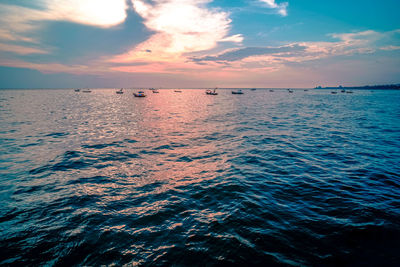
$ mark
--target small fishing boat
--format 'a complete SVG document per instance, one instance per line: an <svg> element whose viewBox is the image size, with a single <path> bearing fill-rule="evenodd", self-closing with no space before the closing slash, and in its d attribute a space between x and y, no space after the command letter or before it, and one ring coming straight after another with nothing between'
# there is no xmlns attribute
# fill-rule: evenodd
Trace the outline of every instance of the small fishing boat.
<svg viewBox="0 0 400 267"><path fill-rule="evenodd" d="M251 91L256 91L256 88L252 88Z"/></svg>
<svg viewBox="0 0 400 267"><path fill-rule="evenodd" d="M274 90L272 89L270 89L269 92L274 92Z"/></svg>
<svg viewBox="0 0 400 267"><path fill-rule="evenodd" d="M213 89L215 90L209 90L211 89L206 90L206 94L209 95L218 95L217 91L216 93L217 88Z"/></svg>
<svg viewBox="0 0 400 267"><path fill-rule="evenodd" d="M336 91L332 91L331 94L337 94L337 92Z"/></svg>
<svg viewBox="0 0 400 267"><path fill-rule="evenodd" d="M76 92L80 92L80 89L78 88L73 90Z"/></svg>
<svg viewBox="0 0 400 267"><path fill-rule="evenodd" d="M310 90L308 90L308 89L304 89L305 92Z"/></svg>
<svg viewBox="0 0 400 267"><path fill-rule="evenodd" d="M121 89L116 91L116 94L123 94L123 88L121 88Z"/></svg>
<svg viewBox="0 0 400 267"><path fill-rule="evenodd" d="M152 89L152 93L158 93L160 92L156 89Z"/></svg>
<svg viewBox="0 0 400 267"><path fill-rule="evenodd" d="M347 90L343 89L342 88L341 93L345 93L346 91Z"/></svg>
<svg viewBox="0 0 400 267"><path fill-rule="evenodd" d="M346 93L351 94L354 92L352 91L346 91Z"/></svg>
<svg viewBox="0 0 400 267"><path fill-rule="evenodd" d="M89 93L93 92L89 89L85 89L81 91L84 93Z"/></svg>
<svg viewBox="0 0 400 267"><path fill-rule="evenodd" d="M241 94L239 95L243 94L242 90L240 89L236 91L232 91L232 94Z"/></svg>
<svg viewBox="0 0 400 267"><path fill-rule="evenodd" d="M183 91L179 90L174 90L174 92L182 93L181 92Z"/></svg>
<svg viewBox="0 0 400 267"><path fill-rule="evenodd" d="M294 91L290 89L287 89L289 93L293 93Z"/></svg>
<svg viewBox="0 0 400 267"><path fill-rule="evenodd" d="M135 92L132 94L136 97L146 97L145 93L143 92L145 91L137 91L139 92Z"/></svg>

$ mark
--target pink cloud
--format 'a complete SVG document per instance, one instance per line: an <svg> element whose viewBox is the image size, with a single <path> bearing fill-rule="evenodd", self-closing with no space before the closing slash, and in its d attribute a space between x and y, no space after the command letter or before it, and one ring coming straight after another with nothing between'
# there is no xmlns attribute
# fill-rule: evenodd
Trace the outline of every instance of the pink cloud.
<svg viewBox="0 0 400 267"><path fill-rule="evenodd" d="M8 44L0 43L0 51L2 51L9 52L21 55L36 54L46 54L49 52L42 49L24 46L18 45Z"/></svg>

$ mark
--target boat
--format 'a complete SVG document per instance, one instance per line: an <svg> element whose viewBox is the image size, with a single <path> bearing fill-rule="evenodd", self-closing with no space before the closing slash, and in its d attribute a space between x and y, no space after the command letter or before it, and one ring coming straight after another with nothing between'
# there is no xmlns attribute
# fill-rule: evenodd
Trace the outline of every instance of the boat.
<svg viewBox="0 0 400 267"><path fill-rule="evenodd" d="M174 92L178 92L181 93L183 91L179 90L174 90Z"/></svg>
<svg viewBox="0 0 400 267"><path fill-rule="evenodd" d="M213 89L215 90L209 90L211 89L206 90L206 94L209 95L218 95L217 91L216 93L217 88Z"/></svg>
<svg viewBox="0 0 400 267"><path fill-rule="evenodd" d="M145 93L143 92L145 91L137 91L139 92L135 92L132 94L136 97L146 97Z"/></svg>
<svg viewBox="0 0 400 267"><path fill-rule="evenodd" d="M159 93L159 91L157 89L153 88L152 88L147 89L153 92L151 93Z"/></svg>
<svg viewBox="0 0 400 267"><path fill-rule="evenodd" d="M274 90L272 89L270 89L269 92L274 92Z"/></svg>
<svg viewBox="0 0 400 267"><path fill-rule="evenodd" d="M351 94L354 92L352 91L346 91L346 93Z"/></svg>
<svg viewBox="0 0 400 267"><path fill-rule="evenodd" d="M80 89L74 89L75 92L80 92Z"/></svg>
<svg viewBox="0 0 400 267"><path fill-rule="evenodd" d="M252 88L251 91L255 91L256 89L257 88Z"/></svg>
<svg viewBox="0 0 400 267"><path fill-rule="evenodd" d="M332 91L331 94L337 94L337 92L336 91Z"/></svg>
<svg viewBox="0 0 400 267"><path fill-rule="evenodd" d="M232 94L243 94L242 90L240 89L236 91L232 91Z"/></svg>
<svg viewBox="0 0 400 267"><path fill-rule="evenodd" d="M347 90L343 89L342 88L341 93L345 93L346 91Z"/></svg>
<svg viewBox="0 0 400 267"><path fill-rule="evenodd" d="M89 93L93 92L89 89L85 89L81 91L84 93Z"/></svg>
<svg viewBox="0 0 400 267"><path fill-rule="evenodd" d="M310 90L308 90L308 89L304 89L305 92Z"/></svg>
<svg viewBox="0 0 400 267"><path fill-rule="evenodd" d="M290 89L287 89L289 93L293 93L294 91Z"/></svg>
<svg viewBox="0 0 400 267"><path fill-rule="evenodd" d="M123 94L123 88L119 89L121 90L116 91L116 94Z"/></svg>

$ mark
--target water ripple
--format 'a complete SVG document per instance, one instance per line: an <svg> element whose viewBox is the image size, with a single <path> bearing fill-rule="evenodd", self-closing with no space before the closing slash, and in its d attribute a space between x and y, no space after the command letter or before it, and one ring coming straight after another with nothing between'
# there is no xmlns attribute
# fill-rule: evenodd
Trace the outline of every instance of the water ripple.
<svg viewBox="0 0 400 267"><path fill-rule="evenodd" d="M222 90L218 96L212 98L197 90L187 90L178 95L171 90L163 90L140 101L127 94L116 96L114 91L97 89L90 94L81 94L68 90L0 90L0 175L0 235L0 265L72 265L213 266L217 265L238 266L258 265L269 266L396 266L400 260L397 250L400 237L400 140L399 93L390 91L371 93L362 91L349 95L332 95L321 90L301 92L288 96L285 90L272 93L268 90L246 91L246 98L232 97L229 91Z"/></svg>

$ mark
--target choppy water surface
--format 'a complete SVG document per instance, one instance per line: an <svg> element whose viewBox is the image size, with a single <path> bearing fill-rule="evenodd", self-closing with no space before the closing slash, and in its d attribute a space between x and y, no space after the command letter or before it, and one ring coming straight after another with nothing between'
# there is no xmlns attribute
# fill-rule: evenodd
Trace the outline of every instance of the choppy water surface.
<svg viewBox="0 0 400 267"><path fill-rule="evenodd" d="M167 265L189 266L196 265L395 265L399 263L400 213L400 91L357 91L353 94L332 94L325 90L296 91L291 94L283 90L272 92L267 90L245 91L245 95L233 95L227 90L220 90L219 96L206 96L203 90L183 90L182 94L166 89L142 99L133 97L130 91L118 96L114 90L98 90L88 94L65 90L2 90L0 96L0 265L98 265L102 264Z"/></svg>

